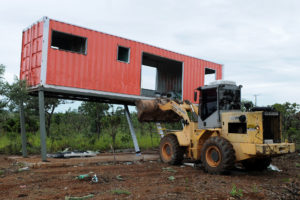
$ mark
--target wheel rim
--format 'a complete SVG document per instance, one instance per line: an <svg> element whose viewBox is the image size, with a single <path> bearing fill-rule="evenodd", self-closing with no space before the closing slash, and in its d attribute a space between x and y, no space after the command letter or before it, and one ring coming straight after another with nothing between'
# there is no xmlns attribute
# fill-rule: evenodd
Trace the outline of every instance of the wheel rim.
<svg viewBox="0 0 300 200"><path fill-rule="evenodd" d="M216 167L220 164L221 160L221 153L218 147L214 146L210 146L206 151L206 161L208 165L212 167Z"/></svg>
<svg viewBox="0 0 300 200"><path fill-rule="evenodd" d="M169 143L165 143L164 145L163 143L162 152L163 158L166 160L171 160L172 152L171 144Z"/></svg>

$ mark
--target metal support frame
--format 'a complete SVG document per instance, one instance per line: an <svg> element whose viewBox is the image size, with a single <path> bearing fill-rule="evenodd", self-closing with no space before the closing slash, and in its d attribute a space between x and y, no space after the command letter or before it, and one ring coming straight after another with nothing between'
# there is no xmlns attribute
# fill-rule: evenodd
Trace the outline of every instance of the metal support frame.
<svg viewBox="0 0 300 200"><path fill-rule="evenodd" d="M20 119L21 131L22 147L22 154L24 158L27 157L28 157L27 148L27 140L26 136L25 123L24 108L23 103L22 101L19 106L20 110Z"/></svg>
<svg viewBox="0 0 300 200"><path fill-rule="evenodd" d="M130 130L130 131L134 145L135 151L137 156L140 156L141 154L141 153L137 140L135 132L131 119L128 107L127 105L124 105L125 110L124 110L128 123Z"/></svg>
<svg viewBox="0 0 300 200"><path fill-rule="evenodd" d="M164 132L162 127L160 123L159 122L157 123L156 124L158 132L158 133L162 139L164 136Z"/></svg>
<svg viewBox="0 0 300 200"><path fill-rule="evenodd" d="M40 88L39 91L39 107L40 125L40 133L41 149L41 153L42 161L47 161L46 152L46 136L45 119L45 115L44 98L44 92L42 88Z"/></svg>

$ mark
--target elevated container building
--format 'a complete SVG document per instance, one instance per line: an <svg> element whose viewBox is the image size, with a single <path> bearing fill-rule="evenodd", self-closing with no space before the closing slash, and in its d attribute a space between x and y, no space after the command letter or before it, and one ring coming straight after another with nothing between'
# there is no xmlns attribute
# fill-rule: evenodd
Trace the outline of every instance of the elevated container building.
<svg viewBox="0 0 300 200"><path fill-rule="evenodd" d="M61 98L83 100L97 100L106 102L128 104L134 104L135 100L143 98L151 98L162 95L169 95L183 100L187 99L193 102L193 91L200 86L204 85L206 74L215 74L215 80L222 79L222 65L208 61L177 53L159 48L154 46L89 29L58 21L45 17L23 31L20 74L20 79L26 79L30 87L30 92L36 92L41 88L45 91L45 95ZM149 67L154 70L155 76L152 88L142 88L143 77L142 72L143 67Z"/></svg>

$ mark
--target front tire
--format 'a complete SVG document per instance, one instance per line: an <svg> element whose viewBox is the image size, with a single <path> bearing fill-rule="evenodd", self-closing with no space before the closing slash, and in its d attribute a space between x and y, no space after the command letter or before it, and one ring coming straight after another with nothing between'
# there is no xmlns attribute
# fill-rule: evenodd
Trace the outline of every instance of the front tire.
<svg viewBox="0 0 300 200"><path fill-rule="evenodd" d="M161 139L160 146L160 157L162 161L162 162L167 163L173 165L178 165L182 163L184 152L184 148L179 146L179 144L176 136L174 135L166 135Z"/></svg>
<svg viewBox="0 0 300 200"><path fill-rule="evenodd" d="M229 172L227 171L233 168L235 161L235 152L232 145L229 141L224 138L218 136L216 137L212 137L208 139L207 139L202 148L201 156L201 160L205 171L211 174L221 174Z"/></svg>

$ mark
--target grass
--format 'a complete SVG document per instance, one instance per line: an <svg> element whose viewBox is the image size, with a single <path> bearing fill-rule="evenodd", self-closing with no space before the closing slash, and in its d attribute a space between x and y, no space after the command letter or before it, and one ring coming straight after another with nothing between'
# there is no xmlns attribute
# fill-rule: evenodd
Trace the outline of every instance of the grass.
<svg viewBox="0 0 300 200"><path fill-rule="evenodd" d="M252 188L252 190L254 193L258 193L259 191L259 190L256 184L254 184Z"/></svg>
<svg viewBox="0 0 300 200"><path fill-rule="evenodd" d="M234 183L233 186L230 192L230 195L233 197L243 197L243 190L242 189L238 189Z"/></svg>
<svg viewBox="0 0 300 200"><path fill-rule="evenodd" d="M91 150L96 151L109 150L112 143L112 139L110 135L104 132L103 132L99 139L98 139L96 135L91 135L80 133L73 133L69 135L57 134L50 137L47 137L46 142L47 148L47 152L51 153L61 151L70 146L72 150ZM0 153L11 154L21 154L22 145L21 144L21 137L19 133L5 133L0 136ZM152 141L150 135L145 135L141 136L138 132L137 134L137 138L140 149L147 149L159 146L160 138L158 134L153 134ZM27 150L29 154L40 154L40 133L38 132L36 133L26 133L27 137ZM116 142L115 149L123 149L134 148L134 146L130 134L119 133L116 138Z"/></svg>
<svg viewBox="0 0 300 200"><path fill-rule="evenodd" d="M290 182L290 178L283 178L282 181L286 183L289 183Z"/></svg>

